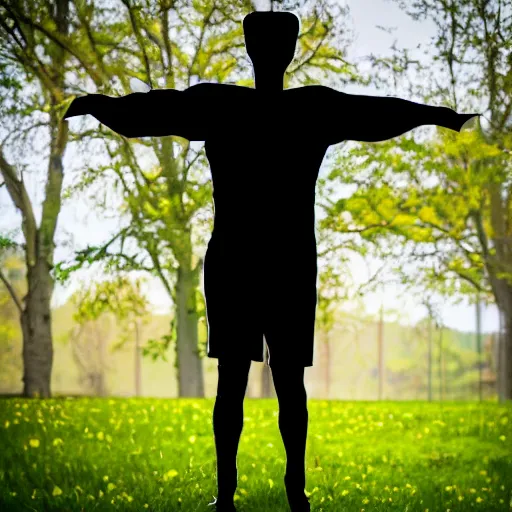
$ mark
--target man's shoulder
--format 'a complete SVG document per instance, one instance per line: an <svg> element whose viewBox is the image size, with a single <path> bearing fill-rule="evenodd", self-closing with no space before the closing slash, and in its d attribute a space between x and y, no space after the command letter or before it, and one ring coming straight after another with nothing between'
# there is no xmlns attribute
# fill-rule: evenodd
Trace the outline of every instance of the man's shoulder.
<svg viewBox="0 0 512 512"><path fill-rule="evenodd" d="M319 84L308 84L310 85L298 86L300 87L286 89L286 92L287 91L306 94L311 94L323 92L331 90L331 91L335 90L327 86Z"/></svg>
<svg viewBox="0 0 512 512"><path fill-rule="evenodd" d="M233 95L246 97L249 95L254 94L255 89L235 84L210 82L200 82L188 88L187 91L190 91L192 94L197 93L215 97L220 97L233 96Z"/></svg>
<svg viewBox="0 0 512 512"><path fill-rule="evenodd" d="M201 82L188 88L189 91L196 91L202 93L216 95L230 94L259 96L261 92L257 89L231 83ZM324 95L336 93L338 91L330 87L323 85L312 84L309 85L285 89L284 92L290 95Z"/></svg>
<svg viewBox="0 0 512 512"><path fill-rule="evenodd" d="M334 94L340 92L328 86L316 84L312 84L310 85L302 86L295 89L287 89L290 91L296 91L296 94L300 94L310 96L325 96Z"/></svg>

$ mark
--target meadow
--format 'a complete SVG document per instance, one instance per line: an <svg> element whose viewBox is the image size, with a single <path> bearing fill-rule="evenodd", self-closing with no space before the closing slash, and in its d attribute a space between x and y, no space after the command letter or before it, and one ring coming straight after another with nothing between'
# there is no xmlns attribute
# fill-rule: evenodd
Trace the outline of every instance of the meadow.
<svg viewBox="0 0 512 512"><path fill-rule="evenodd" d="M48 400L11 399L0 399L0 510L73 511L90 510L207 511L216 491L214 442L211 421L214 399L187 399L59 398ZM464 402L356 402L309 400L309 435L307 451L307 487L313 511L400 511L404 512L507 511L512 509L512 404ZM288 511L283 482L285 455L277 424L277 400L246 399L244 428L239 449L239 484L236 499L238 511Z"/></svg>

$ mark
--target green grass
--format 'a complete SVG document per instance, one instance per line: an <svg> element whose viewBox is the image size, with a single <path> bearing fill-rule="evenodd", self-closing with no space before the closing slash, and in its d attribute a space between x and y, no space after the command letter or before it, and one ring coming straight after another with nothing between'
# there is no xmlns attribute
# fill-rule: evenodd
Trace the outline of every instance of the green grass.
<svg viewBox="0 0 512 512"><path fill-rule="evenodd" d="M59 510L208 511L207 504L216 492L215 455L211 422L213 399L91 399L79 398L46 400L0 399L0 510ZM352 402L309 400L310 417L307 456L307 488L314 511L451 511L507 511L512 509L512 406L493 403ZM240 511L288 511L283 482L285 455L277 424L277 400L246 400L244 429L239 447L237 506Z"/></svg>

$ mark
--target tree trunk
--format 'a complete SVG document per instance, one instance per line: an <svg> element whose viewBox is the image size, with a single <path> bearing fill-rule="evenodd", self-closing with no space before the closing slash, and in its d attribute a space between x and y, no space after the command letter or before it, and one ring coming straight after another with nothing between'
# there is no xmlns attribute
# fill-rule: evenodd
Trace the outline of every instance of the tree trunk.
<svg viewBox="0 0 512 512"><path fill-rule="evenodd" d="M476 319L477 341L478 367L478 393L479 401L483 401L483 381L482 374L483 370L482 347L482 341L481 318L481 307L480 298L478 295L476 305Z"/></svg>
<svg viewBox="0 0 512 512"><path fill-rule="evenodd" d="M106 361L107 357L106 351L107 347L106 338L108 334L103 332L100 327L96 329L97 334L98 360L96 373L95 390L96 395L102 397L107 396L108 392L107 387L107 382L106 373L107 365ZM107 319L110 321L110 318Z"/></svg>
<svg viewBox="0 0 512 512"><path fill-rule="evenodd" d="M331 370L330 365L330 352L329 333L325 330L324 335L325 338L323 344L322 342L323 348L323 356L324 378L324 392L325 394L324 399L329 399L330 397Z"/></svg>
<svg viewBox="0 0 512 512"><path fill-rule="evenodd" d="M443 330L440 326L439 339L439 349L438 366L439 388L439 400L444 401L443 377Z"/></svg>
<svg viewBox="0 0 512 512"><path fill-rule="evenodd" d="M478 217L479 236L484 242L486 261L486 266L492 290L501 315L501 326L502 356L500 361L501 369L499 377L500 395L500 401L512 400L512 287L506 279L498 277L500 272L509 272L510 252L510 237L507 229L510 214L509 203L503 199L503 185L497 181L488 185L491 203L491 227L493 231L493 238L495 253L492 257L487 254L487 248L481 219Z"/></svg>
<svg viewBox="0 0 512 512"><path fill-rule="evenodd" d="M440 337L440 342L442 351L441 354L442 369L441 370L442 382L441 386L442 394L442 401L448 399L447 388L446 362L448 356L447 351L444 347L444 328L445 327L441 326Z"/></svg>
<svg viewBox="0 0 512 512"><path fill-rule="evenodd" d="M197 279L199 266L194 270L189 270L181 263L177 272L176 296L177 300L176 310L177 314L177 330L176 357L178 377L178 392L180 397L204 397L204 386L202 360L199 353L198 336L198 319L196 299Z"/></svg>
<svg viewBox="0 0 512 512"><path fill-rule="evenodd" d="M490 279L500 316L500 325L498 371L498 393L500 402L507 400L512 400L512 287L505 280L497 279L495 275L491 274Z"/></svg>
<svg viewBox="0 0 512 512"><path fill-rule="evenodd" d="M103 397L107 396L107 391L105 373L101 370L97 370L92 372L89 376L89 387L93 390L94 396Z"/></svg>
<svg viewBox="0 0 512 512"><path fill-rule="evenodd" d="M428 401L432 403L433 392L432 394L433 383L432 385L433 378L432 380L433 367L432 360L433 356L432 343L432 316L429 310L428 331Z"/></svg>
<svg viewBox="0 0 512 512"><path fill-rule="evenodd" d="M135 361L135 396L140 397L142 393L141 387L142 383L141 357L140 350L140 332L139 321L136 317L135 322L135 355L134 353Z"/></svg>
<svg viewBox="0 0 512 512"><path fill-rule="evenodd" d="M383 399L384 370L384 359L383 336L383 331L384 327L383 322L383 308L381 304L379 319L378 330L378 399L381 400Z"/></svg>
<svg viewBox="0 0 512 512"><path fill-rule="evenodd" d="M512 318L504 312L500 311L501 321L501 326L499 340L499 357L498 362L499 366L498 377L498 387L499 401L512 400Z"/></svg>
<svg viewBox="0 0 512 512"><path fill-rule="evenodd" d="M505 326L504 347L504 356L503 375L504 397L502 397L506 400L512 400L512 319L509 313L506 318Z"/></svg>
<svg viewBox="0 0 512 512"><path fill-rule="evenodd" d="M23 393L25 397L32 397L49 398L51 394L51 376L53 360L53 354L51 320L50 301L53 288L53 281L50 275L48 265L43 258L39 258L34 266L28 265L27 281L28 291L24 299L25 306L21 316L21 322L23 337L24 388Z"/></svg>
<svg viewBox="0 0 512 512"><path fill-rule="evenodd" d="M327 334L326 347L326 394L327 392L326 398L330 400L331 390L331 347L330 343L329 334Z"/></svg>

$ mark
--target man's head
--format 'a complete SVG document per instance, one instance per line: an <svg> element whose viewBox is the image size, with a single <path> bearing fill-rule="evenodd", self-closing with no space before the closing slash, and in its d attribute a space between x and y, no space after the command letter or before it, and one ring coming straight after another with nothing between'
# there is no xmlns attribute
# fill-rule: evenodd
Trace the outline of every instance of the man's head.
<svg viewBox="0 0 512 512"><path fill-rule="evenodd" d="M287 12L257 11L249 14L244 18L243 24L246 48L255 69L266 70L273 72L284 73L294 57L299 30L299 19L294 13Z"/></svg>

